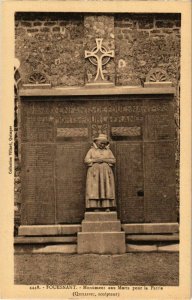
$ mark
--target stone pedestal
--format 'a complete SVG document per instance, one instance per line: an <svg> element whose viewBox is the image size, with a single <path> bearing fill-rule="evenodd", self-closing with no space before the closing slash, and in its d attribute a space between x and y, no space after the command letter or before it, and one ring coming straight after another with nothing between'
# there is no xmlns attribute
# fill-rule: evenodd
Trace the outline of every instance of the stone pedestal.
<svg viewBox="0 0 192 300"><path fill-rule="evenodd" d="M82 232L78 232L77 245L77 252L80 254L86 253L109 254L120 254L125 253L126 249L125 242L125 232L121 231L121 224L117 217L117 212L86 212L84 220L82 222Z"/></svg>

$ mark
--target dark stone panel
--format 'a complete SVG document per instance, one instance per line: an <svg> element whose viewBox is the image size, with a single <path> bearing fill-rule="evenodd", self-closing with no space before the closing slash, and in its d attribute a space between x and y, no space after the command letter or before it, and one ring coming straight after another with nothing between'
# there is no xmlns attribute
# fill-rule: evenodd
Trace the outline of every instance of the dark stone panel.
<svg viewBox="0 0 192 300"><path fill-rule="evenodd" d="M142 106L146 108L146 112L144 118L144 140L173 140L175 137L174 111L174 109L173 102L169 100L165 99L157 100L152 100L148 99L150 100L144 100Z"/></svg>
<svg viewBox="0 0 192 300"><path fill-rule="evenodd" d="M24 225L47 224L55 224L55 203L54 180L54 168L55 146L51 144L38 144L40 145L25 143L27 144L22 144L22 200L21 223Z"/></svg>
<svg viewBox="0 0 192 300"><path fill-rule="evenodd" d="M176 215L176 202L175 179L175 159L174 155L175 151L175 142L158 142L156 143L148 142L144 144L144 162L145 160L144 170L145 199L144 213L145 215L145 222L174 222L177 220Z"/></svg>
<svg viewBox="0 0 192 300"><path fill-rule="evenodd" d="M120 220L124 223L144 222L144 193L143 170L143 148L142 143L122 143L117 145L117 170L118 200L118 204L120 212Z"/></svg>
<svg viewBox="0 0 192 300"><path fill-rule="evenodd" d="M56 158L56 217L57 223L80 223L84 217L85 207L85 195L86 173L86 167L84 163L84 159L89 147L89 143L66 143L64 144L57 145Z"/></svg>
<svg viewBox="0 0 192 300"><path fill-rule="evenodd" d="M51 101L47 102L37 101L22 102L22 168L23 172L22 187L23 208L22 219L23 224L77 223L81 221L84 213L86 170L83 160L91 144L93 137L97 136L100 132L105 133L109 136L113 153L118 160L114 170L116 183L117 206L122 222L168 222L175 221L175 184L174 157L175 153L174 138L173 104L170 98L162 97L141 98L136 97L126 101L125 96L123 100L117 98L109 100L97 98L87 101ZM166 201L168 206L167 211L165 205Z"/></svg>
<svg viewBox="0 0 192 300"><path fill-rule="evenodd" d="M53 142L54 140L54 122L53 124L54 119L52 113L52 111L53 103L47 102L46 103L40 102L22 102L21 118L22 130L21 138L22 142Z"/></svg>

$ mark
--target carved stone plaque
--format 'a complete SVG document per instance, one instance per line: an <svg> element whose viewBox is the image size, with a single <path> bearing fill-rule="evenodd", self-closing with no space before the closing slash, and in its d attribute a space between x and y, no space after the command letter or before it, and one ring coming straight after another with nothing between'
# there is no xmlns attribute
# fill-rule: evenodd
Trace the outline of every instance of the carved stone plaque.
<svg viewBox="0 0 192 300"><path fill-rule="evenodd" d="M118 208L122 222L175 222L176 218L174 156L175 151L174 140L175 136L174 125L174 108L171 99L147 96L145 99L141 96L120 99L116 96L105 97L101 99L97 96L80 100L74 99L66 101L57 100L51 101L36 101L23 101L21 114L22 124L22 149L23 171L22 190L24 202L22 213L22 224L34 224L75 223L81 222L84 214L86 168L83 161L84 157L90 146L94 137L101 133L108 135L112 150L117 160L114 170L116 185Z"/></svg>
<svg viewBox="0 0 192 300"><path fill-rule="evenodd" d="M141 127L136 126L134 127L113 127L111 128L111 132L112 136L140 136L141 134Z"/></svg>
<svg viewBox="0 0 192 300"><path fill-rule="evenodd" d="M88 128L57 128L57 137L87 137L88 135Z"/></svg>

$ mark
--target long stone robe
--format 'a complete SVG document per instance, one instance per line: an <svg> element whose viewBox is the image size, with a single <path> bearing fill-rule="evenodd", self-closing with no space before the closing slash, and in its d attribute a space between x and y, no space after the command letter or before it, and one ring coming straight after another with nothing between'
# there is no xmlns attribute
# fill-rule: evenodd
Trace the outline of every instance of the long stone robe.
<svg viewBox="0 0 192 300"><path fill-rule="evenodd" d="M86 185L86 208L115 207L115 190L114 177L113 172L111 167L115 164L116 160L111 150L107 147L104 149L99 149L94 143L92 147L88 152L85 158L85 163L88 167ZM102 159L104 161L101 163L97 162L98 159Z"/></svg>

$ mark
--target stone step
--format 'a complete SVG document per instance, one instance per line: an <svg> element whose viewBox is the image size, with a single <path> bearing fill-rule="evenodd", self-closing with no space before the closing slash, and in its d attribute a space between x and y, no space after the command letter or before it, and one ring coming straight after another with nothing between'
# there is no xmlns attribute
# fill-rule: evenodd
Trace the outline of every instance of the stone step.
<svg viewBox="0 0 192 300"><path fill-rule="evenodd" d="M175 233L179 232L179 224L177 223L137 223L133 224L122 224L122 227L124 231L128 234L131 233L131 234L144 233Z"/></svg>
<svg viewBox="0 0 192 300"><path fill-rule="evenodd" d="M77 234L77 232L81 230L81 226L80 224L70 225L60 225L56 224L58 225L22 225L19 227L18 234L20 236L49 236L56 235L54 236L65 235L70 235Z"/></svg>
<svg viewBox="0 0 192 300"><path fill-rule="evenodd" d="M121 224L119 220L113 221L94 221L96 222L87 221L83 220L85 221L82 221L82 232L109 232L113 231L114 232L120 232L121 230Z"/></svg>
<svg viewBox="0 0 192 300"><path fill-rule="evenodd" d="M76 236L72 236L58 237L59 236L43 237L38 236L36 237L33 236L31 237L24 236L14 237L14 244L45 244L52 243L56 244L61 243L63 244L72 243L74 244L77 243L77 238Z"/></svg>
<svg viewBox="0 0 192 300"><path fill-rule="evenodd" d="M78 254L92 253L99 254L121 254L125 253L126 249L125 240L125 233L123 232L90 232L92 233L86 232L79 232L78 235L77 250Z"/></svg>
<svg viewBox="0 0 192 300"><path fill-rule="evenodd" d="M51 245L43 246L43 247L39 245L38 246L30 245L29 246L25 245L16 245L15 248L15 254L25 253L26 254L36 254L43 253L41 254L47 253L54 254L52 253L70 254L76 254L77 252L77 245L75 244L71 244L65 245L59 244L57 245Z"/></svg>
<svg viewBox="0 0 192 300"><path fill-rule="evenodd" d="M117 212L85 212L85 218L84 216L85 221L116 221L117 219Z"/></svg>
<svg viewBox="0 0 192 300"><path fill-rule="evenodd" d="M126 252L178 252L179 250L179 244L177 243L167 245L163 245L153 244L154 245L144 244L139 245L137 244L128 244L130 243L126 244Z"/></svg>
<svg viewBox="0 0 192 300"><path fill-rule="evenodd" d="M64 224L62 225L23 225L19 226L18 235L21 236L51 236L68 235L77 234L77 232L81 231L81 224ZM137 224L122 224L122 228L126 234L145 234L151 233L149 234L155 233L153 234L164 233L166 234L171 233L179 233L179 223L139 223ZM92 212L85 212L85 221L117 221L117 212L98 212L100 213Z"/></svg>
<svg viewBox="0 0 192 300"><path fill-rule="evenodd" d="M42 246L38 245L21 245L17 244L19 245L15 245L14 250L15 248L14 252L15 254L26 253L30 254L35 253L53 253L72 254L76 254L77 252L77 245L75 244L61 245L63 244ZM127 244L126 247L126 252L178 252L179 250L179 244L168 245L164 246L150 245L133 245ZM120 254L122 253L117 253Z"/></svg>
<svg viewBox="0 0 192 300"><path fill-rule="evenodd" d="M179 244L177 243L178 244L166 245L162 246L158 246L158 252L179 252Z"/></svg>
<svg viewBox="0 0 192 300"><path fill-rule="evenodd" d="M138 241L178 241L179 239L179 234L171 234L169 235L165 234L159 235L155 234L141 235L140 234L136 235L132 235L128 234L127 236L126 234L126 241L133 241L131 240Z"/></svg>
<svg viewBox="0 0 192 300"><path fill-rule="evenodd" d="M126 252L156 252L157 250L157 246L155 245L139 245L127 244L126 247Z"/></svg>

